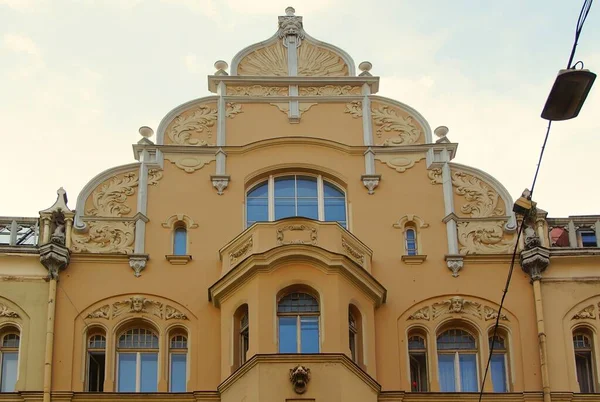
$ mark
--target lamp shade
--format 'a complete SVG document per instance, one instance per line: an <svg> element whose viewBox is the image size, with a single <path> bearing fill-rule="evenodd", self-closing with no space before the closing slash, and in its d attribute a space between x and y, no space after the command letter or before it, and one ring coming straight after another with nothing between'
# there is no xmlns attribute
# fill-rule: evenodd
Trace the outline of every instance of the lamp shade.
<svg viewBox="0 0 600 402"><path fill-rule="evenodd" d="M542 112L541 117L548 120L555 121L567 120L576 117L579 113L591 88L597 75L585 69L574 70L576 69L565 69L559 71L555 81Z"/></svg>

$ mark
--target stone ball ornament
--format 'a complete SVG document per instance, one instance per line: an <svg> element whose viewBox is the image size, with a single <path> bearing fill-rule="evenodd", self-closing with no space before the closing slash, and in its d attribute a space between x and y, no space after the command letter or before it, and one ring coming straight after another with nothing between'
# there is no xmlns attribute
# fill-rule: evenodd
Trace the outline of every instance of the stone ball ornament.
<svg viewBox="0 0 600 402"><path fill-rule="evenodd" d="M223 60L218 60L214 63L214 67L218 70L226 70L228 67L228 63Z"/></svg>
<svg viewBox="0 0 600 402"><path fill-rule="evenodd" d="M302 365L298 365L288 371L290 372L290 380L293 384L294 390L297 394L302 394L306 392L307 386L311 378L310 369Z"/></svg>
<svg viewBox="0 0 600 402"><path fill-rule="evenodd" d="M147 126L141 126L138 131L141 136L145 138L149 138L153 136L154 132L153 129Z"/></svg>
<svg viewBox="0 0 600 402"><path fill-rule="evenodd" d="M364 61L359 64L359 70L363 72L369 72L372 68L373 67L371 62L367 61Z"/></svg>

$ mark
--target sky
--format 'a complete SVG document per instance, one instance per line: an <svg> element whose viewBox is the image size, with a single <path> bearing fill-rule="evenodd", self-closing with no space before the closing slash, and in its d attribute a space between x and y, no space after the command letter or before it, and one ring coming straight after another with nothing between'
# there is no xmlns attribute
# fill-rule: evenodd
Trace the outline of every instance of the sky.
<svg viewBox="0 0 600 402"><path fill-rule="evenodd" d="M514 0L492 1L468 0L373 0L367 4L360 0L4 0L0 0L0 152L2 159L0 216L33 216L54 203L57 188L64 186L73 209L80 189L98 173L113 166L135 162L131 145L141 139L137 129L144 124L155 129L168 111L189 100L209 95L206 76L215 72L213 63L220 58L229 62L240 49L268 38L277 30L277 18L291 4L304 19L304 28L311 36L345 49L357 63L368 59L373 65L371 73L381 78L379 95L396 99L417 109L433 128L442 125L449 127L448 139L459 144L455 162L478 167L500 180L515 199L531 184L548 122L539 117L558 70L566 67L574 36L575 25L584 0ZM600 214L600 187L596 181L600 156L600 83L599 79L577 119L553 124L534 194L539 207L556 216ZM591 8L574 60L582 60L588 69L600 73L600 4Z"/></svg>

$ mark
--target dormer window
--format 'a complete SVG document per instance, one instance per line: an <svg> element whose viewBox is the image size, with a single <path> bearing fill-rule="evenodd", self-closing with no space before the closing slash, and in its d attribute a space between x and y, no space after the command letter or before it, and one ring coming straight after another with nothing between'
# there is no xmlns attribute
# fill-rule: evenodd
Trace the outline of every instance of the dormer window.
<svg viewBox="0 0 600 402"><path fill-rule="evenodd" d="M338 187L325 179L320 175L315 176L303 175L286 175L284 176L270 176L269 179L256 185L248 191L246 199L246 223L248 227L256 222L265 221L273 221L285 218L298 216L323 221L332 221L337 222L345 228L347 227L346 201L345 193Z"/></svg>

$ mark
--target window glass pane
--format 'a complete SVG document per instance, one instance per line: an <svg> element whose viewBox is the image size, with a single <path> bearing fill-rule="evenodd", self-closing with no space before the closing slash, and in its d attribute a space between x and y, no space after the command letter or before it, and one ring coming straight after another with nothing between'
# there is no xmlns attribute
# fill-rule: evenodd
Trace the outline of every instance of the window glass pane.
<svg viewBox="0 0 600 402"><path fill-rule="evenodd" d="M104 336L100 335L95 335L91 337L90 337L89 341L88 346L91 349L105 349L106 344L106 340Z"/></svg>
<svg viewBox="0 0 600 402"><path fill-rule="evenodd" d="M425 341L423 337L419 336L410 336L408 340L408 346L409 350L421 350L426 348L425 345Z"/></svg>
<svg viewBox="0 0 600 402"><path fill-rule="evenodd" d="M461 384L461 392L477 392L478 390L477 378L476 355L472 354L460 354L459 357L460 374Z"/></svg>
<svg viewBox="0 0 600 402"><path fill-rule="evenodd" d="M503 354L493 354L491 361L491 370L493 386L493 392L507 392L506 382L505 355Z"/></svg>
<svg viewBox="0 0 600 402"><path fill-rule="evenodd" d="M455 385L454 358L454 354L439 354L438 357L439 374L440 386L440 392L456 392Z"/></svg>
<svg viewBox="0 0 600 402"><path fill-rule="evenodd" d="M1 386L0 391L3 392L14 392L17 378L18 358L18 352L5 352L1 354L2 360L1 374L0 382Z"/></svg>
<svg viewBox="0 0 600 402"><path fill-rule="evenodd" d="M292 317L279 317L279 353L297 353L297 330L296 326L297 318L296 316Z"/></svg>
<svg viewBox="0 0 600 402"><path fill-rule="evenodd" d="M158 349L158 339L156 335L149 330L137 328L128 331L120 336L119 341L118 348L146 348Z"/></svg>
<svg viewBox="0 0 600 402"><path fill-rule="evenodd" d="M264 222L268 221L268 199L257 198L255 199L247 199L247 218L248 226L255 222L260 221Z"/></svg>
<svg viewBox="0 0 600 402"><path fill-rule="evenodd" d="M296 215L295 206L295 198L275 198L275 220L286 218L288 217L292 217Z"/></svg>
<svg viewBox="0 0 600 402"><path fill-rule="evenodd" d="M463 349L475 349L476 347L474 338L470 334L463 330L457 329L451 329L438 336L437 343L438 349L442 350Z"/></svg>
<svg viewBox="0 0 600 402"><path fill-rule="evenodd" d="M312 296L306 293L290 293L280 300L278 304L278 313L307 312L319 312L319 306L317 300Z"/></svg>
<svg viewBox="0 0 600 402"><path fill-rule="evenodd" d="M301 322L301 353L319 353L319 318L315 316L304 316L300 318Z"/></svg>
<svg viewBox="0 0 600 402"><path fill-rule="evenodd" d="M185 228L178 228L175 230L174 241L174 255L186 255L186 251L187 233Z"/></svg>
<svg viewBox="0 0 600 402"><path fill-rule="evenodd" d="M155 353L141 353L141 365L140 392L157 392L157 365L158 367L157 354Z"/></svg>
<svg viewBox="0 0 600 402"><path fill-rule="evenodd" d="M136 392L136 353L119 353L118 376L118 392Z"/></svg>
<svg viewBox="0 0 600 402"><path fill-rule="evenodd" d="M582 242L582 246L585 247L597 247L596 238L596 236L594 232L582 232L581 234Z"/></svg>
<svg viewBox="0 0 600 402"><path fill-rule="evenodd" d="M247 195L248 198L261 197L267 198L268 196L268 182L265 182L251 190Z"/></svg>
<svg viewBox="0 0 600 402"><path fill-rule="evenodd" d="M338 197L345 198L345 197L344 193L337 189L336 187L329 183L325 182L323 188L324 186L324 197Z"/></svg>
<svg viewBox="0 0 600 402"><path fill-rule="evenodd" d="M177 354L171 354L171 359L170 382L171 392L186 392L186 354L179 353Z"/></svg>
<svg viewBox="0 0 600 402"><path fill-rule="evenodd" d="M298 198L298 205L297 216L309 218L317 220L318 218L318 203L317 198Z"/></svg>
<svg viewBox="0 0 600 402"><path fill-rule="evenodd" d="M296 193L295 192L295 179L292 175L292 177L283 177L275 179L275 188L274 193L275 197L295 197Z"/></svg>
<svg viewBox="0 0 600 402"><path fill-rule="evenodd" d="M591 348L591 344L589 339L586 335L582 334L577 334L573 336L574 348L577 350L584 350L589 349Z"/></svg>
<svg viewBox="0 0 600 402"><path fill-rule="evenodd" d="M490 349L492 345L493 343L494 351L499 351L506 350L505 340L501 337L500 336L496 336L492 343L492 339L490 336L489 341Z"/></svg>
<svg viewBox="0 0 600 402"><path fill-rule="evenodd" d="M19 335L15 334L8 334L6 335L5 335L2 341L2 345L3 347L12 348L17 348L19 347L20 339Z"/></svg>
<svg viewBox="0 0 600 402"><path fill-rule="evenodd" d="M317 182L316 178L310 177L303 177L299 176L297 179L297 197L317 197Z"/></svg>
<svg viewBox="0 0 600 402"><path fill-rule="evenodd" d="M327 221L346 221L346 217L345 200L343 199L327 199L327 197L324 201L324 209L325 213L324 220Z"/></svg>

